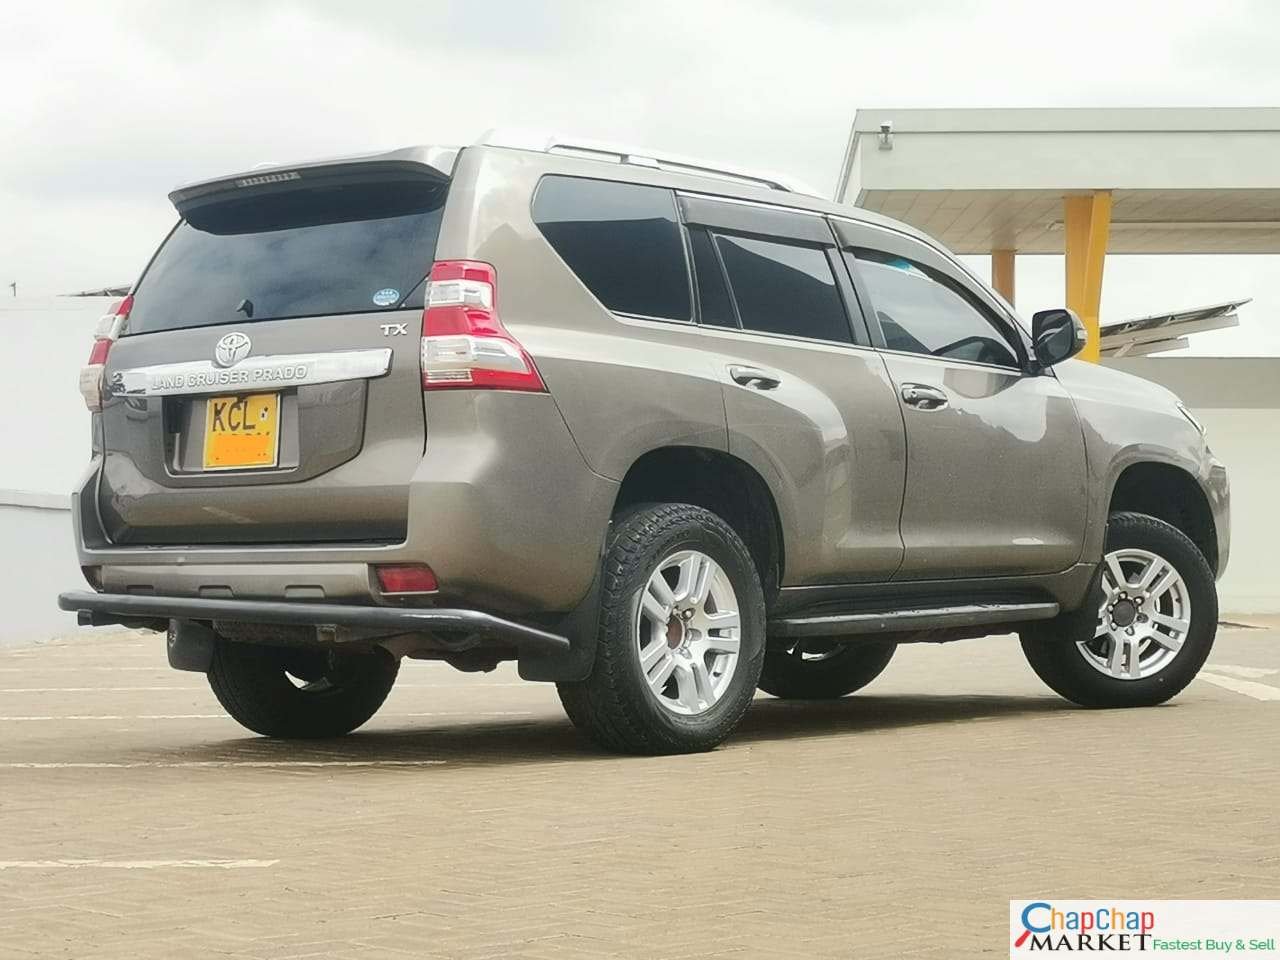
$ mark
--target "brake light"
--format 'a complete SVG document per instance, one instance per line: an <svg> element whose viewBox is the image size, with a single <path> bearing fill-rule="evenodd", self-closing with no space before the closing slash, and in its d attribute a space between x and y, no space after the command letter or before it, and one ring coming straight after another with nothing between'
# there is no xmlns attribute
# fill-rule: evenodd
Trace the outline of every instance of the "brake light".
<svg viewBox="0 0 1280 960"><path fill-rule="evenodd" d="M529 355L501 323L497 311L496 273L492 265L483 262L455 260L434 262L427 284L421 348L423 389L462 388L545 392L546 387Z"/></svg>
<svg viewBox="0 0 1280 960"><path fill-rule="evenodd" d="M133 297L130 295L112 305L99 320L95 329L94 340L87 363L80 369L79 382L80 390L88 409L93 412L100 412L102 404L103 372L111 345L120 333L133 305Z"/></svg>

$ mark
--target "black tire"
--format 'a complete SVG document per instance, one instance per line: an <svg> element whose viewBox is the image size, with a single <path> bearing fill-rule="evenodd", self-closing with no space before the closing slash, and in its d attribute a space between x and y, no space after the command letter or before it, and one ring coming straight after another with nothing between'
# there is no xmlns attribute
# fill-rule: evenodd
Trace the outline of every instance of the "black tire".
<svg viewBox="0 0 1280 960"><path fill-rule="evenodd" d="M837 699L863 688L882 673L894 655L896 644L876 642L841 643L839 638L806 638L788 650L771 650L766 653L758 686L762 690L781 699ZM825 654L821 659L805 659L805 654L813 655L817 653Z"/></svg>
<svg viewBox="0 0 1280 960"><path fill-rule="evenodd" d="M1098 625L1098 612L1104 600L1101 565L1092 582L1086 603L1078 610L1021 631L1021 646L1033 670L1050 688L1068 700L1085 707L1126 707L1159 705L1176 695L1192 681L1210 654L1216 634L1218 613L1214 574L1203 556L1187 536L1167 523L1145 514L1123 512L1110 515L1105 552L1135 547L1156 554L1172 565L1186 584L1191 606L1190 624L1180 648L1169 663L1152 676L1129 680L1106 675L1088 663L1076 643L1091 640Z"/></svg>
<svg viewBox="0 0 1280 960"><path fill-rule="evenodd" d="M215 646L213 661L208 674L209 683L219 702L236 721L253 732L269 737L291 739L329 738L344 735L364 724L378 710L395 683L399 662L385 651L349 651L290 648L221 640Z"/></svg>
<svg viewBox="0 0 1280 960"><path fill-rule="evenodd" d="M636 506L619 515L612 524L603 565L600 614L595 657L591 673L585 681L557 684L562 703L572 723L605 749L633 754L668 754L707 751L724 741L738 725L753 698L764 653L765 607L758 572L745 545L731 527L713 513L687 503ZM698 715L680 716L661 706L648 688L639 660L634 632L641 596L653 572L664 559L683 549L696 549L713 559L726 574L740 607L739 660L718 702Z"/></svg>

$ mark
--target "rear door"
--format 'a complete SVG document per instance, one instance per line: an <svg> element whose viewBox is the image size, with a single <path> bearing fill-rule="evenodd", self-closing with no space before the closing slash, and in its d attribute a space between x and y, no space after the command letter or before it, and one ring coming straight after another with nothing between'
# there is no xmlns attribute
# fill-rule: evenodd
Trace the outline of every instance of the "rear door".
<svg viewBox="0 0 1280 960"><path fill-rule="evenodd" d="M953 262L928 246L895 231L839 221L837 226L877 343L881 344L905 422L908 459L901 523L905 554L898 579L935 579L1048 573L1064 569L1079 558L1087 508L1087 470L1083 437L1073 401L1053 375L1025 373L1025 343L996 306Z"/></svg>
<svg viewBox="0 0 1280 960"><path fill-rule="evenodd" d="M297 174L228 181L180 207L182 217L138 283L122 336L111 347L105 372L108 396L103 410L104 458L98 504L109 536L117 544L255 543L400 540L406 533L409 481L422 457L425 435L419 359L423 280L432 262L448 183L429 166L346 165L339 174L312 167Z"/></svg>
<svg viewBox="0 0 1280 960"><path fill-rule="evenodd" d="M753 464L795 510L786 518L786 585L888 580L904 555L898 525L904 480L905 456L902 421L882 356L870 348L854 295L827 222L819 215L685 195L682 199L699 301L699 321L705 329L722 331L717 345L729 433L729 451Z"/></svg>

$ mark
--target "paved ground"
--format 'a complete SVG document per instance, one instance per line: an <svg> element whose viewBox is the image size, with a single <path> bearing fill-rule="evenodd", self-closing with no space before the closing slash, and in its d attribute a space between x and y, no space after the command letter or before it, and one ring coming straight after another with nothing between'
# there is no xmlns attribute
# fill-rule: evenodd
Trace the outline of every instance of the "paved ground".
<svg viewBox="0 0 1280 960"><path fill-rule="evenodd" d="M0 651L0 957L249 958L964 957L1004 955L1009 897L1280 897L1280 629L1223 631L1212 659L1213 681L1200 680L1170 706L1145 711L1093 712L1070 708L1039 686L1010 638L902 650L886 674L863 695L827 704L788 704L762 697L731 744L710 755L668 759L617 759L586 748L564 720L551 687L517 683L512 674L462 675L436 665L407 664L385 709L364 731L341 742L301 748L252 738L222 714L200 676L168 671L159 638L127 633Z"/></svg>

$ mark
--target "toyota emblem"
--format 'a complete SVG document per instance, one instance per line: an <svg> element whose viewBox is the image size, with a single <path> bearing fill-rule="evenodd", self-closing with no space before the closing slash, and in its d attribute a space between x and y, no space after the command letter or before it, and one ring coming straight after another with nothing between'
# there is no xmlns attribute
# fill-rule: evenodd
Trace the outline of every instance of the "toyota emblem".
<svg viewBox="0 0 1280 960"><path fill-rule="evenodd" d="M216 364L222 367L230 367L244 359L249 353L251 349L251 342L249 337L241 332L232 332L222 337L215 346L214 357Z"/></svg>

